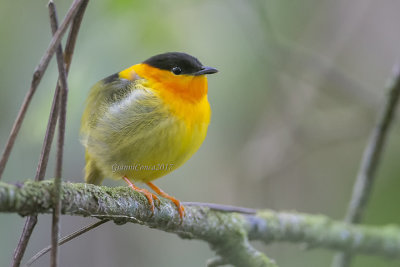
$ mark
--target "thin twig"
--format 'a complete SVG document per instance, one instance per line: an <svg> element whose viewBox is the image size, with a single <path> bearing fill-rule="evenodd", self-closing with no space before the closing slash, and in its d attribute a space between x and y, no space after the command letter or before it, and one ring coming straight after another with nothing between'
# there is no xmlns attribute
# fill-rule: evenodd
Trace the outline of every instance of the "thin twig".
<svg viewBox="0 0 400 267"><path fill-rule="evenodd" d="M56 90L57 94L53 99L52 110L50 117L49 122L52 122L47 127L46 135L44 144L47 146L43 146L41 157L38 167L39 172L37 172L36 180L42 180L46 171L46 167L47 165L50 148L54 134L55 127L56 121L58 114L58 108L59 100L56 101L56 96L59 97L60 85L58 81ZM68 77L68 75L76 42L77 36L80 28L81 22L89 0L83 0L73 20L68 36L64 53L64 58L66 73ZM41 165L45 164L45 166Z"/></svg>
<svg viewBox="0 0 400 267"><path fill-rule="evenodd" d="M59 129L59 133L56 168L56 172L54 185L53 200L54 205L52 217L51 246L50 267L57 267L58 263L58 243L59 235L60 207L61 205L60 200L62 160L65 131L66 102L68 90L67 77L64 62L64 58L61 44L59 44L56 50L56 55L59 73L60 99ZM53 34L57 31L58 25L58 21L57 14L54 2L51 0L48 5L51 28Z"/></svg>
<svg viewBox="0 0 400 267"><path fill-rule="evenodd" d="M44 177L48 161L50 150L51 145L54 135L58 114L59 93L60 89L59 86L57 86L52 105L49 119L44 140L35 178L36 181L40 181L44 179ZM33 230L37 222L37 215L27 217L25 224L20 240L14 254L12 266L19 266L22 258L26 249L27 245Z"/></svg>
<svg viewBox="0 0 400 267"><path fill-rule="evenodd" d="M57 86L53 99L51 110L48 122L45 136L36 173L35 180L40 181L44 179L45 174L47 166L51 146L53 139L58 116L59 102L59 96L60 88L61 87ZM19 266L22 258L24 254L31 235L35 226L37 222L37 215L33 215L27 217L23 231L16 249L14 253L12 266Z"/></svg>
<svg viewBox="0 0 400 267"><path fill-rule="evenodd" d="M106 220L101 220L95 223L91 224L72 233L64 237L59 240L58 246L60 246L68 242L73 239L74 239L87 232L98 227L99 226L109 221L110 220L104 219ZM36 254L30 259L27 262L24 266L27 267L31 265L37 260L51 250L51 246L48 246L40 251Z"/></svg>
<svg viewBox="0 0 400 267"><path fill-rule="evenodd" d="M372 187L376 176L376 171L380 161L381 160L384 147L388 134L390 126L394 118L397 104L400 96L400 70L397 64L394 69L393 79L389 87L389 93L384 108L372 133L363 155L362 161L359 170L356 181L354 185L351 199L345 219L345 222L350 223L360 223L370 196ZM346 267L350 265L351 255L344 253L337 255L332 266L342 267Z"/></svg>
<svg viewBox="0 0 400 267"><path fill-rule="evenodd" d="M35 70L32 81L30 90L28 92L15 122L5 149L0 162L0 179L3 172L21 125L30 102L43 75L46 70L50 60L54 53L56 47L59 43L67 28L67 27L73 18L70 35L67 42L71 56L75 45L76 37L84 11L87 5L87 0L75 0L66 15L64 20L59 29L55 32L48 48ZM56 124L58 113L59 95L60 87L58 82L57 85L56 92L54 97L50 116L38 166L35 179L39 181L43 179L45 174L48 158ZM29 240L37 221L37 216L29 216L26 221L23 231L13 257L12 266L16 267L19 266L26 249ZM74 32L75 38L70 40L71 32ZM81 18L74 18L75 14ZM67 67L69 70L69 65Z"/></svg>
<svg viewBox="0 0 400 267"><path fill-rule="evenodd" d="M59 131L58 137L57 156L55 175L55 183L54 200L55 206L53 212L52 232L51 257L51 267L57 267L57 256L59 232L59 220L61 212L61 205L60 196L61 186L62 168L63 150L65 134L66 112L68 89L66 78L71 64L77 38L84 13L88 4L88 0L84 0L78 10L73 20L70 32L69 33L66 46L65 54L63 56L61 45L57 54L57 59L59 71L59 80L60 82L58 86L62 86L60 101L61 108L60 108ZM49 10L54 16L55 27L52 32L57 31L57 25L56 10L54 4L51 0L49 4ZM101 224L95 224L96 225L85 230L88 231ZM64 67L64 62L65 64L65 70Z"/></svg>
<svg viewBox="0 0 400 267"><path fill-rule="evenodd" d="M53 99L52 105L48 122L45 136L40 157L37 169L35 180L39 181L43 180L46 172L50 151L54 135L58 117L59 111L59 103L60 87L57 85Z"/></svg>
<svg viewBox="0 0 400 267"><path fill-rule="evenodd" d="M72 59L73 54L82 19L88 3L88 0L84 0L78 10L73 20L70 32L68 36L65 54L63 56L61 44L57 50L57 59L59 71L59 86L61 87L60 106L59 132L58 136L57 157L55 175L55 182L54 201L55 205L53 213L52 234L52 243L51 266L57 266L57 252L59 232L59 221L61 210L60 196L62 172L63 150L65 135L66 113L67 100L68 92L67 77ZM53 34L57 29L57 16L55 6L52 0L49 3L50 16L52 19ZM87 230L93 229L91 228Z"/></svg>
<svg viewBox="0 0 400 267"><path fill-rule="evenodd" d="M182 205L187 206L198 206L207 207L213 210L221 211L226 212L235 212L245 214L255 214L257 213L257 209L248 208L235 206L229 205L217 204L213 203L195 202L182 202Z"/></svg>
<svg viewBox="0 0 400 267"><path fill-rule="evenodd" d="M61 83L57 82L56 89L56 93L53 100L49 121L47 127L46 134L39 162L35 179L37 181L43 180L46 171L51 144L54 136L55 128L58 116L59 102L60 84ZM71 27L68 36L64 53L64 60L65 64L66 74L68 76L69 71L76 42L77 37L80 27L83 16L89 0L83 0L82 4L79 7L78 11L73 19Z"/></svg>
<svg viewBox="0 0 400 267"><path fill-rule="evenodd" d="M69 34L67 40L64 52L64 62L65 60L67 75L72 61L72 57L74 52L76 41L79 31L84 14L89 1L90 0L83 0L73 20Z"/></svg>
<svg viewBox="0 0 400 267"><path fill-rule="evenodd" d="M74 0L63 21L60 27L54 35L50 43L48 48L45 53L42 57L34 72L30 88L25 97L16 119L14 123L7 142L0 161L0 180L3 173L12 149L21 126L27 110L35 92L45 72L58 44L59 44L69 24L75 15L79 7L83 0Z"/></svg>
<svg viewBox="0 0 400 267"><path fill-rule="evenodd" d="M393 79L384 109L372 134L368 144L364 152L362 161L357 178L349 208L345 221L353 223L358 223L361 221L370 193L374 180L377 168L382 157L383 150L388 134L390 126L394 118L396 108L400 94L400 69L396 66Z"/></svg>
<svg viewBox="0 0 400 267"><path fill-rule="evenodd" d="M50 116L48 123L40 157L37 169L35 180L39 181L43 180L45 173L50 151L51 144L54 136L54 133L58 115L59 91L59 87L57 87L53 100ZM29 216L26 220L24 229L17 247L14 254L12 266L19 266L29 240L33 230L37 222L37 215Z"/></svg>
<svg viewBox="0 0 400 267"><path fill-rule="evenodd" d="M57 85L53 99L52 105L48 122L45 136L37 168L35 179L36 181L40 181L44 179L49 157L51 145L53 140L56 125L58 116L59 104L59 99L60 87ZM12 266L19 266L22 258L24 254L31 235L37 222L37 215L33 215L27 217L23 231L16 249L15 249Z"/></svg>
<svg viewBox="0 0 400 267"><path fill-rule="evenodd" d="M14 252L13 259L11 265L12 267L16 267L20 266L20 264L27 246L30 239L30 237L37 222L37 216L33 215L34 216L29 216L25 222L24 228L18 244Z"/></svg>

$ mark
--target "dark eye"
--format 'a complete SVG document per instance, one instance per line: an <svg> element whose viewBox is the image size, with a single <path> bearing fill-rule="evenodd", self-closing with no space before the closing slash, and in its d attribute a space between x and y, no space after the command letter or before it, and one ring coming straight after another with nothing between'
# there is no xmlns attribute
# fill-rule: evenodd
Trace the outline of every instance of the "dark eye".
<svg viewBox="0 0 400 267"><path fill-rule="evenodd" d="M181 74L182 71L180 67L174 67L173 66L172 71L175 75L177 75Z"/></svg>

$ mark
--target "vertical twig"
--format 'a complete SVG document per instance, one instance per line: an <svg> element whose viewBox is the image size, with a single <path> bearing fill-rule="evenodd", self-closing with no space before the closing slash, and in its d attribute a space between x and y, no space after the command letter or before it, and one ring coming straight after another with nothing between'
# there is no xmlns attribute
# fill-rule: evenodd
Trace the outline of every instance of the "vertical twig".
<svg viewBox="0 0 400 267"><path fill-rule="evenodd" d="M369 199L377 168L382 157L382 153L384 148L385 142L387 138L390 126L394 118L396 108L400 95L400 70L397 64L394 69L393 79L389 87L389 94L384 109L379 118L377 124L372 133L369 141L364 153L355 184L354 185L351 199L345 219L346 222L351 223L360 223L364 214L367 203ZM346 267L350 265L351 261L351 255L344 253L336 255L332 266L341 267Z"/></svg>
<svg viewBox="0 0 400 267"><path fill-rule="evenodd" d="M42 57L34 72L30 88L25 97L16 119L14 123L7 142L0 161L0 180L3 173L12 149L26 113L33 96L34 95L43 75L47 68L51 58L54 54L56 47L60 42L62 37L67 29L69 24L75 15L80 5L83 0L74 0L71 6L66 15L64 20L57 31L54 35L50 43L48 48L45 53Z"/></svg>
<svg viewBox="0 0 400 267"><path fill-rule="evenodd" d="M66 44L65 55L62 54L62 47L60 46L57 52L57 59L59 71L59 79L58 88L61 87L60 100L59 105L61 105L60 110L59 130L57 152L57 158L55 176L55 182L54 203L55 205L53 213L52 231L51 256L51 266L57 266L57 256L59 233L59 219L61 211L60 195L62 171L62 167L63 149L65 133L66 113L67 97L68 91L67 80L66 80L72 60L76 42L83 16L89 0L83 0L73 20ZM52 19L53 34L57 29L57 18L55 6L52 0L49 3L50 16Z"/></svg>
<svg viewBox="0 0 400 267"><path fill-rule="evenodd" d="M56 170L53 195L53 205L54 203L52 218L51 245L51 249L50 266L57 267L58 263L58 248L60 212L60 205L61 178L62 172L61 174L62 159L65 129L66 105L66 100L68 91L67 76L65 68L62 47L60 43L56 50L56 55L59 74L58 85L60 93L59 103L60 107L59 122L59 137L58 142ZM54 2L51 0L48 5L51 28L53 34L57 31L58 25L58 21L57 14Z"/></svg>

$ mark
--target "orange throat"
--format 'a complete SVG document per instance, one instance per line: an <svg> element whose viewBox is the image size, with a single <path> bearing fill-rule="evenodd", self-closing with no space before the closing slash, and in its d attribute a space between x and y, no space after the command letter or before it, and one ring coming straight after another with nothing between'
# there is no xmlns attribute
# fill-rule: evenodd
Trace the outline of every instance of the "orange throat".
<svg viewBox="0 0 400 267"><path fill-rule="evenodd" d="M119 77L134 81L138 76L144 78L146 81L142 85L150 90L154 91L170 109L173 114L184 121L188 127L195 125L208 125L210 120L211 112L207 96L207 79L205 75L196 76L188 75L176 75L166 70L162 70L150 66L146 64L137 64L119 73Z"/></svg>
<svg viewBox="0 0 400 267"><path fill-rule="evenodd" d="M167 70L163 70L144 64L137 64L119 73L120 78L124 78L130 80L134 80L137 75L147 80L147 82L143 85L156 91L164 98L170 95L176 98L194 103L201 101L207 94L207 77L204 75L197 76L187 75L176 75Z"/></svg>

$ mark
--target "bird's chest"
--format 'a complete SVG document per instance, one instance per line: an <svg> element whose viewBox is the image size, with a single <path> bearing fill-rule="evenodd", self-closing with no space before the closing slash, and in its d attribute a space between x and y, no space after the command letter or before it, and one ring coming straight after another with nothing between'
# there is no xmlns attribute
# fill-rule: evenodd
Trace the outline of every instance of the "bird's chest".
<svg viewBox="0 0 400 267"><path fill-rule="evenodd" d="M201 101L194 103L178 100L180 99L167 99L158 95L153 95L153 98L136 98L135 103L127 105L119 109L118 115L119 119L112 120L115 121L124 122L119 125L113 124L114 132L123 137L123 142L115 140L111 142L119 154L130 160L134 159L149 162L158 163L164 161L173 161L177 163L184 161L194 153L198 149L205 138L210 118L210 109L208 101L206 97Z"/></svg>
<svg viewBox="0 0 400 267"><path fill-rule="evenodd" d="M202 101L195 103L186 102L177 100L171 101L167 104L169 115L170 113L170 119L166 124L166 128L160 136L160 138L164 140L168 149L172 150L176 153L176 157L185 160L193 154L200 147L206 136L211 114L210 107L206 96Z"/></svg>
<svg viewBox="0 0 400 267"><path fill-rule="evenodd" d="M137 135L133 138L126 137L130 140L124 143L129 144L121 148L118 157L121 162L126 165L142 166L143 170L138 171L136 170L126 173L138 181L149 181L160 177L182 165L186 161L199 149L207 134L208 122L205 118L206 114L202 114L202 110L198 113L189 107L181 107L180 115L184 116L183 112L187 110L186 117L180 117L169 109L155 127L141 135Z"/></svg>

